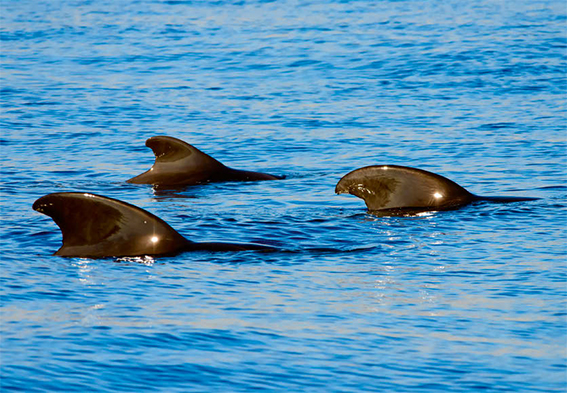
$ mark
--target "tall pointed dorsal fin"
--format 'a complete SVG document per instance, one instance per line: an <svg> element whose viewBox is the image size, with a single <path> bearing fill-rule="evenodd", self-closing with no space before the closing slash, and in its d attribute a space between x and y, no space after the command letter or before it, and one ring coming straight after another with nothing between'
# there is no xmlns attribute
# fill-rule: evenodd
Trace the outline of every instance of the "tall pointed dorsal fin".
<svg viewBox="0 0 567 393"><path fill-rule="evenodd" d="M353 171L341 178L336 187L335 193L349 193L363 199L369 210L409 209L426 210L447 209L469 203L478 198L462 187L445 177L419 169L392 165L379 165L361 168Z"/></svg>
<svg viewBox="0 0 567 393"><path fill-rule="evenodd" d="M154 255L175 253L183 250L190 242L178 233L160 218L142 209L124 202L101 196L85 193L53 193L40 198L33 204L33 209L51 217L61 229L63 240L63 245L54 255L63 256L96 257Z"/></svg>
<svg viewBox="0 0 567 393"><path fill-rule="evenodd" d="M151 169L144 173L128 180L129 183L144 184L167 185L178 185L195 184L206 181L215 173L228 170L223 164L191 145L183 141L173 137L165 136L157 136L149 138L146 142L146 146L151 148L155 155L155 162Z"/></svg>

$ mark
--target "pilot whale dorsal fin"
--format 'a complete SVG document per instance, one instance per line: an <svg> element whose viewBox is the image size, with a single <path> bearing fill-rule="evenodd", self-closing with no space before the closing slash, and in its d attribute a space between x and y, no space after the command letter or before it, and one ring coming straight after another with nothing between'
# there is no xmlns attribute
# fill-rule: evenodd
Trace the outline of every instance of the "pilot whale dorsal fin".
<svg viewBox="0 0 567 393"><path fill-rule="evenodd" d="M479 198L454 182L444 177L421 169L392 165L378 165L370 166L354 170L341 178L336 187L335 192L339 194L349 193L363 199L370 211L404 209L427 210L442 210L464 205Z"/></svg>
<svg viewBox="0 0 567 393"><path fill-rule="evenodd" d="M215 159L196 148L190 144L176 138L167 136L157 136L149 138L146 142L146 146L151 148L155 156L155 162L151 169L127 181L130 183L143 184L168 185L174 185L195 184L206 181L210 178L212 174L228 170L224 165Z"/></svg>
<svg viewBox="0 0 567 393"><path fill-rule="evenodd" d="M86 193L53 193L39 198L33 205L33 209L51 217L61 229L63 240L63 245L54 255L73 257L74 256L95 258L113 256L154 255L171 254L182 251L191 243L160 218L142 209L124 202L102 196Z"/></svg>
<svg viewBox="0 0 567 393"><path fill-rule="evenodd" d="M146 146L152 149L156 158L156 163L163 163L176 162L190 157L194 161L201 161L201 163L208 163L219 166L224 166L220 162L188 143L177 138L166 136L157 136L147 139Z"/></svg>

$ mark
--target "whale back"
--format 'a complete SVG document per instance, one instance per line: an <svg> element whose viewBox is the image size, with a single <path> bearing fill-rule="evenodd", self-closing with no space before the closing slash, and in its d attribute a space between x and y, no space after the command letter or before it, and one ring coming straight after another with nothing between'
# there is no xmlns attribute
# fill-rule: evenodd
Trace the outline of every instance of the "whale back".
<svg viewBox="0 0 567 393"><path fill-rule="evenodd" d="M155 161L152 167L147 171L127 181L128 183L178 186L196 184L206 182L218 174L227 172L229 169L221 163L193 146L183 141L176 138L165 136L156 136L149 138L146 142L146 146L151 148L155 156Z"/></svg>
<svg viewBox="0 0 567 393"><path fill-rule="evenodd" d="M155 162L149 170L126 181L137 184L152 184L156 186L173 187L179 187L211 182L273 180L282 179L283 177L257 172L233 169L228 167L191 145L176 138L165 136L156 136L148 139L145 144L153 150L155 157Z"/></svg>
<svg viewBox="0 0 567 393"><path fill-rule="evenodd" d="M449 209L468 204L478 198L454 182L440 175L414 168L390 165L378 165L357 169L342 177L336 187L335 192L339 194L349 193L363 199L370 211L397 210L413 210L420 211Z"/></svg>
<svg viewBox="0 0 567 393"><path fill-rule="evenodd" d="M161 219L142 209L124 202L105 197L87 193L54 193L39 198L33 205L33 209L51 217L62 231L63 243L55 255L70 257L88 257L92 258L130 256L173 254L182 251L192 244Z"/></svg>

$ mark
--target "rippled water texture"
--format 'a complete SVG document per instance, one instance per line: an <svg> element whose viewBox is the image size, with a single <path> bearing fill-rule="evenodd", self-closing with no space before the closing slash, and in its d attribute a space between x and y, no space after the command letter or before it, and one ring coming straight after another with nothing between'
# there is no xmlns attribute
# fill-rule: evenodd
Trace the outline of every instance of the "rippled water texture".
<svg viewBox="0 0 567 393"><path fill-rule="evenodd" d="M1 284L1 391L277 391L564 392L567 388L566 132L567 6L564 1L251 1L85 1L3 0L0 5L1 71L2 233ZM189 253L160 259L136 258L93 260L50 256L61 246L61 233L52 220L30 209L39 196L62 191L92 192L130 202L156 214L193 241L268 242L286 251L271 253ZM507 204L486 203L414 217L379 217L367 213L362 199L333 195L336 182L354 168L377 164L411 165L445 175L476 194L534 196L538 201ZM150 168L154 156L143 142L152 135L168 135L184 139L231 167L287 175L284 181L212 184L164 193L124 181Z"/></svg>

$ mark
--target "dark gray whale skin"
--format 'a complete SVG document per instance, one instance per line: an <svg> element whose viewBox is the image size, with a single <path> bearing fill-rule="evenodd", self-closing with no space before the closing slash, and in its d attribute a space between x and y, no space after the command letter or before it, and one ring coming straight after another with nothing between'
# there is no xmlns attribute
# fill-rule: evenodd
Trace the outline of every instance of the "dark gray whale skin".
<svg viewBox="0 0 567 393"><path fill-rule="evenodd" d="M413 212L454 209L478 201L487 201L504 203L508 202L529 201L539 199L526 197L495 197L474 195L456 183L440 175L416 168L393 165L377 165L357 169L342 177L334 189L337 194L349 193L363 199L369 211L384 212Z"/></svg>
<svg viewBox="0 0 567 393"><path fill-rule="evenodd" d="M154 136L146 140L146 146L151 148L155 155L155 163L149 170L127 181L128 183L141 184L150 184L158 186L170 186L174 187L187 186L211 182L242 181L277 180L283 177L257 172L233 169L228 167L184 141L168 136Z"/></svg>
<svg viewBox="0 0 567 393"><path fill-rule="evenodd" d="M45 195L34 202L33 209L52 218L62 231L63 245L54 255L66 257L77 257L94 258L174 255L185 251L233 251L256 250L274 250L274 248L256 244L206 243L195 243L186 239L160 218L140 208L122 201L88 193L56 193Z"/></svg>

